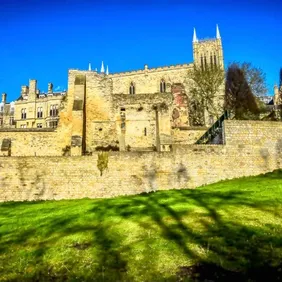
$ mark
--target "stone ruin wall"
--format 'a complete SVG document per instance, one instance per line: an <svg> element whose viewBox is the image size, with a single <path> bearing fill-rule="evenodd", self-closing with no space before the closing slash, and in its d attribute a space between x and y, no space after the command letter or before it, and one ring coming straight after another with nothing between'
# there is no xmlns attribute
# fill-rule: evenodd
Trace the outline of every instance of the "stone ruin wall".
<svg viewBox="0 0 282 282"><path fill-rule="evenodd" d="M91 156L65 157L0 157L0 201L44 200L53 199L102 198L113 197L121 195L131 195L139 193L160 190L187 188L192 188L226 179L254 175L271 171L278 168L282 168L282 125L278 122L244 121L224 121L226 145L173 145L173 152L109 152L108 167L101 176L97 167L98 151Z"/></svg>
<svg viewBox="0 0 282 282"><path fill-rule="evenodd" d="M155 93L160 93L160 83L163 78L167 84L167 92L171 92L171 85L174 83L182 83L187 90L189 87L189 82L187 78L187 74L188 70L192 68L193 64L190 64L186 64L167 67L159 68L146 68L142 70L114 74L107 76L113 80L113 94L129 94L129 87L131 82L135 83L136 94Z"/></svg>

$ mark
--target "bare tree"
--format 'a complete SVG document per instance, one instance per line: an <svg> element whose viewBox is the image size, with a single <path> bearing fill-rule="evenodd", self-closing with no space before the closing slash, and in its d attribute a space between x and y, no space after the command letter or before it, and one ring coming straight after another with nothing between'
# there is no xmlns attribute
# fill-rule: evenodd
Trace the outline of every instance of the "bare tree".
<svg viewBox="0 0 282 282"><path fill-rule="evenodd" d="M192 81L192 85L190 89L191 98L190 105L190 112L192 115L191 119L196 123L198 122L199 124L203 123L204 119L203 115L205 110L211 115L218 118L222 112L222 95L220 100L219 90L224 87L224 71L221 67L212 65L207 65L204 67L194 65L193 69L188 72L188 78Z"/></svg>

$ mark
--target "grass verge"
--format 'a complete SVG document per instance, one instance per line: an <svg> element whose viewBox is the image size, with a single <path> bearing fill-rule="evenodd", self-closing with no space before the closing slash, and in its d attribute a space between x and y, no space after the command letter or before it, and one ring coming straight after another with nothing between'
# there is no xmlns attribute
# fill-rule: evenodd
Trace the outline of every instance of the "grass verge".
<svg viewBox="0 0 282 282"><path fill-rule="evenodd" d="M221 182L192 190L180 190L162 191L134 196L92 200L88 199L38 202L9 202L0 204L0 281L203 281L207 280L216 281L264 281L265 274L268 281L281 281L282 241L282 170L263 175Z"/></svg>

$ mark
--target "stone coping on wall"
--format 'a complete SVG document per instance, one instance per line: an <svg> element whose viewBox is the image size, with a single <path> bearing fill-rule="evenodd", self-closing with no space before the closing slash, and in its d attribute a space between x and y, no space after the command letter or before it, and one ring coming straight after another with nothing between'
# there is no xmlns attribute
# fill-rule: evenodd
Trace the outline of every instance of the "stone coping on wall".
<svg viewBox="0 0 282 282"><path fill-rule="evenodd" d="M226 123L228 123L234 125L239 125L243 126L250 125L254 125L254 124L258 126L262 125L265 126L265 125L275 127L280 124L281 128L282 126L282 122L280 121L271 121L253 120L234 120L236 119L228 120L228 119L223 121Z"/></svg>
<svg viewBox="0 0 282 282"><path fill-rule="evenodd" d="M56 130L56 128L2 128L1 127L0 132L55 132Z"/></svg>
<svg viewBox="0 0 282 282"><path fill-rule="evenodd" d="M141 156L150 157L148 156L157 157L167 156L171 157L177 154L183 154L184 151L189 152L201 152L205 151L210 152L223 152L226 146L221 144L217 145L217 144L198 145L194 144L172 144L173 151L159 151L161 152L153 151L107 151L109 157L113 156L114 157L126 158L143 157ZM103 151L93 151L92 155L74 156L64 156L60 155L56 156L55 155L49 156L0 156L0 158L12 158L17 159L34 158L59 159L63 160L70 159L83 159L96 158Z"/></svg>
<svg viewBox="0 0 282 282"><path fill-rule="evenodd" d="M149 68L145 69L141 69L130 71L121 72L113 73L106 76L109 77L109 78L122 76L126 75L143 74L147 73L154 72L178 69L193 67L193 63L186 63L184 64L179 64L161 67ZM87 73L91 72L96 73L102 75L106 75L103 73L99 73L93 70L89 71L90 70L69 69L69 71L73 71Z"/></svg>

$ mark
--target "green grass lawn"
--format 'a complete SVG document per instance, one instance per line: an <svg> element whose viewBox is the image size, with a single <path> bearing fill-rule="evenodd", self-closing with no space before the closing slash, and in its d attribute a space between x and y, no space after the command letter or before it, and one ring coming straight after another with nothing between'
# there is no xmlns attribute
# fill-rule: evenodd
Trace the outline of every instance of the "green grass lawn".
<svg viewBox="0 0 282 282"><path fill-rule="evenodd" d="M192 190L172 190L111 199L47 201L31 202L12 202L0 204L0 281L196 281L196 274L199 282L208 279L215 281L274 281L281 277L282 247L282 170L264 175L221 182ZM266 274L268 280L261 280Z"/></svg>

